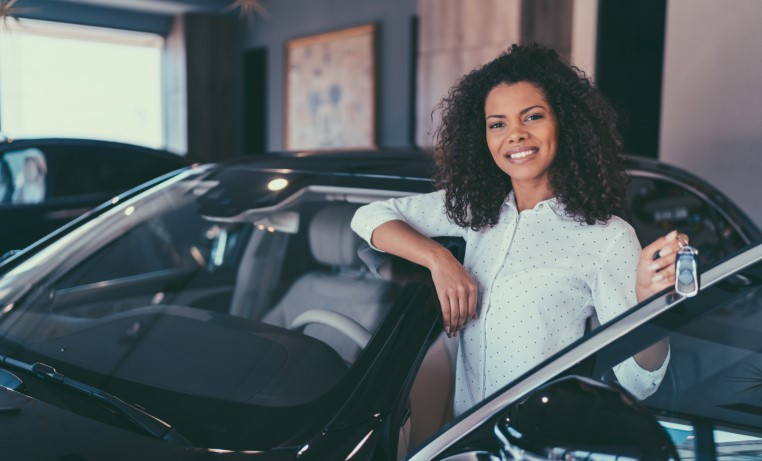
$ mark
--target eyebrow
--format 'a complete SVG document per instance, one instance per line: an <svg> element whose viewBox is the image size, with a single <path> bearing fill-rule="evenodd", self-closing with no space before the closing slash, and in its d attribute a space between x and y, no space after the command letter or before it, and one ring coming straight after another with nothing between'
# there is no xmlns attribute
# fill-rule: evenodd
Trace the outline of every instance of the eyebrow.
<svg viewBox="0 0 762 461"><path fill-rule="evenodd" d="M548 109L543 106L539 105L534 105L526 108L520 111L520 115L522 115L531 110L535 108L538 108L546 110ZM485 120L491 118L495 118L502 119L506 118L506 116L501 114L494 114L486 117Z"/></svg>

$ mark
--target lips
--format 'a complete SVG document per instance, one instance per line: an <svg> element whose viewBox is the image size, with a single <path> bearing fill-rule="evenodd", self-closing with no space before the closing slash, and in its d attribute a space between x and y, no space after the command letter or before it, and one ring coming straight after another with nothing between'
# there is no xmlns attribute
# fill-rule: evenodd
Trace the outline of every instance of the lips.
<svg viewBox="0 0 762 461"><path fill-rule="evenodd" d="M524 147L519 147L511 149L504 153L505 157L512 160L517 160L521 159L526 158L537 153L540 150L536 147L530 147L526 146Z"/></svg>

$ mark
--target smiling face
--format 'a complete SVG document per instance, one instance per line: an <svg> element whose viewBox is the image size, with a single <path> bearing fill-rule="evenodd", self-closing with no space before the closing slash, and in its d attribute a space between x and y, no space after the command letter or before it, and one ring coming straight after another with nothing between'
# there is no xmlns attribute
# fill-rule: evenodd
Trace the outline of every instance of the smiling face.
<svg viewBox="0 0 762 461"><path fill-rule="evenodd" d="M487 145L495 162L500 169L510 176L514 189L520 184L524 186L549 188L549 169L556 155L558 130L557 120L541 89L528 82L519 82L512 84L500 84L493 88L487 96L485 103L485 120Z"/></svg>

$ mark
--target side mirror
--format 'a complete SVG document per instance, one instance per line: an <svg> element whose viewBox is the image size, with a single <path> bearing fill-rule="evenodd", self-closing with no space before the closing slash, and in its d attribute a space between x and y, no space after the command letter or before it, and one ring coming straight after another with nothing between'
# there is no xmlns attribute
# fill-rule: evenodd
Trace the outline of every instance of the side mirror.
<svg viewBox="0 0 762 461"><path fill-rule="evenodd" d="M552 382L538 389L518 403L513 404L498 421L495 432L500 442L503 459L528 460L580 460L604 458L617 458L662 460L679 459L673 442L649 410L625 390L583 377L570 376Z"/></svg>

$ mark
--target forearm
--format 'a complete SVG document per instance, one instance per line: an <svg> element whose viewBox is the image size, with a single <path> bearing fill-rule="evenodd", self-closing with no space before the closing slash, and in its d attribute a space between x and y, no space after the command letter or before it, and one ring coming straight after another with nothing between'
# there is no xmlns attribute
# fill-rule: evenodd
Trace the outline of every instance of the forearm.
<svg viewBox="0 0 762 461"><path fill-rule="evenodd" d="M634 358L638 366L648 371L658 370L663 364L667 356L669 349L669 338L665 338L634 355Z"/></svg>
<svg viewBox="0 0 762 461"><path fill-rule="evenodd" d="M443 246L417 231L405 222L398 220L390 220L375 228L370 237L372 245L381 250L403 258L426 267L430 270L442 311L444 328L448 335L456 335L469 319L476 317L477 288L472 278L456 258Z"/></svg>
<svg viewBox="0 0 762 461"><path fill-rule="evenodd" d="M437 242L420 233L402 220L392 220L379 225L373 232L371 236L371 244L381 250L431 269L443 258L453 257L449 251Z"/></svg>

